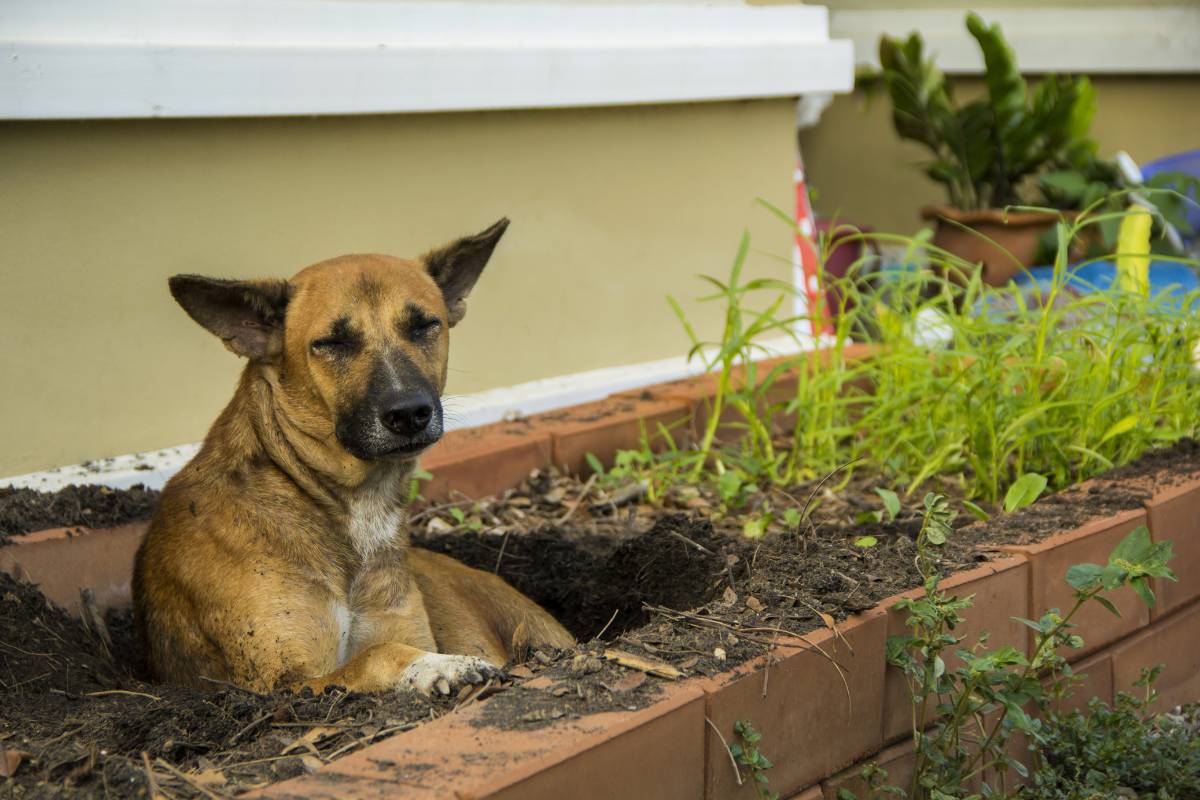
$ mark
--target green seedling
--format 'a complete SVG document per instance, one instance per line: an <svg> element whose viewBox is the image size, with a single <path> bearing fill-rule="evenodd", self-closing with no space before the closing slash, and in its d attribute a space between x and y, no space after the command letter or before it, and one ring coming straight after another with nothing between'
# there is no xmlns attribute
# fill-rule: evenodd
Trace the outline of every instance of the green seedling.
<svg viewBox="0 0 1200 800"><path fill-rule="evenodd" d="M420 468L416 468L411 473L406 496L406 502L410 504L423 499L420 493L420 487L422 482L426 482L432 479L433 475L429 472Z"/></svg>
<svg viewBox="0 0 1200 800"><path fill-rule="evenodd" d="M762 737L747 719L735 723L734 730L737 741L729 747L730 752L739 768L743 767L747 770L749 779L759 800L778 800L779 794L769 790L769 780L765 773L774 765L758 747Z"/></svg>
<svg viewBox="0 0 1200 800"><path fill-rule="evenodd" d="M1035 473L1026 473L1019 478L1011 485L1006 493L1004 501L1004 511L1011 512L1029 506L1038 499L1047 486L1048 480L1042 475Z"/></svg>

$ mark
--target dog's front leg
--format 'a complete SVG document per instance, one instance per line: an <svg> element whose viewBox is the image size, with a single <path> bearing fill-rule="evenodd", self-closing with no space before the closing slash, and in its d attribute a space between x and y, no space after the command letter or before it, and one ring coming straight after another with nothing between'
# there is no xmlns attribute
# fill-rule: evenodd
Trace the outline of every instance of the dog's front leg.
<svg viewBox="0 0 1200 800"><path fill-rule="evenodd" d="M461 685L483 683L487 678L502 675L500 669L480 657L434 653L397 642L384 642L367 647L352 658L344 665L331 673L291 685L293 690L311 689L315 693L320 693L330 686L341 686L352 691L374 693L397 689L413 689L428 695L436 693L446 695Z"/></svg>

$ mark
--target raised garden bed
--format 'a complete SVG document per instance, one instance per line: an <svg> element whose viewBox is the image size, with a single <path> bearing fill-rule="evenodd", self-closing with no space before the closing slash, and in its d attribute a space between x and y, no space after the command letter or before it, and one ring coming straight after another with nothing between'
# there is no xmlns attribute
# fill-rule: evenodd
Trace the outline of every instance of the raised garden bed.
<svg viewBox="0 0 1200 800"><path fill-rule="evenodd" d="M143 792L151 781L171 796L235 793L256 788L271 796L511 797L754 797L753 786L740 784L723 744L737 719L752 719L774 761L770 785L784 796L808 790L831 792L855 777L845 769L904 738L909 710L897 675L884 667L883 644L898 622L895 599L921 584L913 564L914 519L856 524L859 511L880 505L867 478L824 498L810 526L750 542L730 520L712 521L703 495L671 497L662 509L607 495L562 471L586 471L586 452L604 456L636 444L642 419L685 424L712 384L699 378L548 415L451 434L425 461L435 476L424 491L433 503L412 518L416 542L501 574L544 605L586 643L569 652L537 652L511 670L512 681L435 702L400 694L376 699L333 692L318 698L254 695L225 686L207 694L141 683L122 605L140 528L65 529L15 535L0 551L0 569L32 579L71 615L49 608L36 592L7 580L0 592L5 634L0 651L5 711L0 717L0 744L15 767L10 786L31 797L68 789L95 796ZM1175 541L1180 582L1163 588L1156 612L1083 619L1088 689L1103 698L1129 683L1140 665L1168 661L1160 689L1167 704L1200 698L1200 655L1186 645L1200 634L1200 446L1186 442L1012 514L960 528L946 551L947 587L980 597L968 626L993 632L993 641L1028 649L1027 633L1008 619L1061 601L1053 595L1067 563L1102 561L1118 531L1147 522L1154 536ZM449 486L502 499L476 503L449 496ZM879 540L871 549L852 546L864 534ZM95 620L108 608L107 642ZM904 744L882 755L901 764ZM95 602L79 602L81 588L93 589Z"/></svg>

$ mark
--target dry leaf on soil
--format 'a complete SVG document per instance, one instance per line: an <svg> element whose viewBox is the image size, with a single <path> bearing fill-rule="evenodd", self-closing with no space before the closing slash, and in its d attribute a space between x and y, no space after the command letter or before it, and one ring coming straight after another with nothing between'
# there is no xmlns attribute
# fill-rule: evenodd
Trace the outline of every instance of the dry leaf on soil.
<svg viewBox="0 0 1200 800"><path fill-rule="evenodd" d="M315 755L320 755L315 747L316 743L327 737L342 732L339 728L324 726L319 726L310 730L285 747L281 752L281 755L286 755L298 749L306 749Z"/></svg>
<svg viewBox="0 0 1200 800"><path fill-rule="evenodd" d="M0 751L0 777L10 777L14 776L23 760L28 754L24 751L13 749L4 749Z"/></svg>

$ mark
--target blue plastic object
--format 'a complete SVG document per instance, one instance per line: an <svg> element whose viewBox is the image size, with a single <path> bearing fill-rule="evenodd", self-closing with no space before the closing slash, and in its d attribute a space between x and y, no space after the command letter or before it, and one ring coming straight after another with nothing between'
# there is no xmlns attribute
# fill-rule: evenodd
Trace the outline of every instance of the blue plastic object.
<svg viewBox="0 0 1200 800"><path fill-rule="evenodd" d="M1150 294L1156 295L1164 292L1174 297L1177 305L1182 303L1184 295L1200 288L1200 279L1190 266L1173 262L1151 260L1149 271ZM1116 267L1113 261L1099 260L1068 268L1066 285L1082 293L1108 290L1116 280ZM1030 268L1027 273L1020 273L1012 279L1018 285L1030 285L1035 283L1041 286L1049 286L1053 279L1054 268L1049 266Z"/></svg>
<svg viewBox="0 0 1200 800"><path fill-rule="evenodd" d="M1200 178L1200 149L1198 149L1160 158L1140 166L1144 178L1148 179L1162 172L1177 172ZM1200 199L1192 191L1191 199L1198 202L1188 204L1185 214L1188 223L1194 231L1200 232ZM1196 239L1198 234L1193 234L1189 239Z"/></svg>

